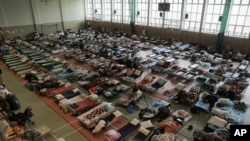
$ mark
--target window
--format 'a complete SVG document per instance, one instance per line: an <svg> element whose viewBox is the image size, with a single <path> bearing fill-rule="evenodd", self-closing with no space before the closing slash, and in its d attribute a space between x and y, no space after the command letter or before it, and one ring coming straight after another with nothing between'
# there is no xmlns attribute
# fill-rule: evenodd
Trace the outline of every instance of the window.
<svg viewBox="0 0 250 141"><path fill-rule="evenodd" d="M202 13L203 4L204 0L187 0L186 7L184 12L184 16L183 27L181 27L185 30L193 31L198 32L199 32L200 27L201 23L201 19Z"/></svg>
<svg viewBox="0 0 250 141"><path fill-rule="evenodd" d="M103 5L102 3L103 7L102 10L103 8L103 20L106 21L111 21L111 0L103 0Z"/></svg>
<svg viewBox="0 0 250 141"><path fill-rule="evenodd" d="M133 5L133 1L131 0L124 0L123 6L124 10L123 15L123 23L130 23L131 19L132 13L131 13Z"/></svg>
<svg viewBox="0 0 250 141"><path fill-rule="evenodd" d="M86 19L91 20L93 19L93 9L92 0L87 0L86 3Z"/></svg>
<svg viewBox="0 0 250 141"><path fill-rule="evenodd" d="M239 37L243 38L247 38L249 37L250 27L250 4L249 0L232 0L232 3L229 15L227 28L225 34L229 36Z"/></svg>
<svg viewBox="0 0 250 141"><path fill-rule="evenodd" d="M137 4L136 17L136 24L143 25L147 25L148 13L148 5L149 1L147 0L137 0Z"/></svg>
<svg viewBox="0 0 250 141"><path fill-rule="evenodd" d="M122 0L112 0L113 2L112 18L112 22L117 22L121 23L122 21Z"/></svg>
<svg viewBox="0 0 250 141"><path fill-rule="evenodd" d="M150 26L161 27L163 26L163 11L158 11L158 3L164 3L164 0L152 0L151 9L151 18L149 20L149 24Z"/></svg>
<svg viewBox="0 0 250 141"><path fill-rule="evenodd" d="M225 0L209 0L207 6L204 17L204 22L202 30L202 32L207 33L214 34L218 34L220 30L220 26L221 24L220 19L221 21L221 17L223 14L224 7L225 3Z"/></svg>
<svg viewBox="0 0 250 141"><path fill-rule="evenodd" d="M165 13L165 17L164 26L166 28L174 28L179 29L181 20L182 4L182 0L166 0L166 3L170 3L170 11L166 11Z"/></svg>
<svg viewBox="0 0 250 141"><path fill-rule="evenodd" d="M102 5L101 0L95 0L93 1L94 5L94 19L97 20L102 20Z"/></svg>

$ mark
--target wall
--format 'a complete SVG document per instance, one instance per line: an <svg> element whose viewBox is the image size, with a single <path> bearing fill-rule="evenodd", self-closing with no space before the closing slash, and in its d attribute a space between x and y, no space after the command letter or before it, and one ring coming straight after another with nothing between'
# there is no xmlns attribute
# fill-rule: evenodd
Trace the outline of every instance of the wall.
<svg viewBox="0 0 250 141"><path fill-rule="evenodd" d="M11 38L33 32L34 31L38 31L47 34L60 30L64 30L70 28L81 28L83 24L84 20L84 0L47 0L50 2L42 2L39 0L0 0L0 26L5 34L5 38Z"/></svg>
<svg viewBox="0 0 250 141"><path fill-rule="evenodd" d="M142 34L145 29L147 32L147 36L150 37L164 39L164 40L173 39L185 42L191 42L196 43L203 44L207 46L216 46L217 36L215 35L210 34L193 32L187 31L183 31L175 29L160 28L154 27L150 27L146 26L136 25L136 35L142 35ZM226 46L230 46L236 51L238 51L242 53L250 54L250 39L237 38L233 37L228 37L226 35L223 41L223 47ZM127 24L118 23L114 23L98 21L92 21L88 20L85 22L90 24L91 28L95 29L99 26L103 26L101 27L107 31L114 31L115 28L120 31L127 33L130 33L130 26Z"/></svg>
<svg viewBox="0 0 250 141"><path fill-rule="evenodd" d="M66 29L74 27L78 27L83 28L83 22L82 22L85 17L84 12L85 11L83 7L84 5L84 1L82 0L63 0L61 1L62 5L62 12L64 24L64 29Z"/></svg>

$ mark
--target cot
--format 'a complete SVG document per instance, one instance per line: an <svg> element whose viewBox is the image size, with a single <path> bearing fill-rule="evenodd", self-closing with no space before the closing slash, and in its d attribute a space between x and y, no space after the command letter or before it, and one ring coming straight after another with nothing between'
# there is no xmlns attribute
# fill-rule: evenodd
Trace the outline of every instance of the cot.
<svg viewBox="0 0 250 141"><path fill-rule="evenodd" d="M214 107L212 108L211 113L221 118L226 119L229 123L236 124L236 125L241 124L246 114L247 108L248 110L248 105L243 102L237 101L231 101L230 99L224 98L218 98L220 99L216 102Z"/></svg>
<svg viewBox="0 0 250 141"><path fill-rule="evenodd" d="M104 90L103 96L107 98L115 97L116 96L121 94L122 95L129 93L131 89L129 86L122 84L118 84L120 85L116 85L110 88L105 91Z"/></svg>
<svg viewBox="0 0 250 141"><path fill-rule="evenodd" d="M238 70L241 71L242 71L246 70L249 64L249 61L247 60L242 60L239 66L238 65Z"/></svg>
<svg viewBox="0 0 250 141"><path fill-rule="evenodd" d="M210 94L208 92L205 92L201 93L198 100L198 101L193 105L199 109L208 113L210 113L211 110L215 103L216 101L217 103L218 97L216 95Z"/></svg>
<svg viewBox="0 0 250 141"><path fill-rule="evenodd" d="M169 90L164 91L164 96L166 96L170 98L171 99L178 93L186 87L186 85L180 82L176 84L175 87Z"/></svg>
<svg viewBox="0 0 250 141"><path fill-rule="evenodd" d="M86 112L85 112L80 115L76 117L77 119L83 127L85 127L89 129L94 127L95 126L97 121L99 121L99 120L104 118L110 114L115 110L115 107L111 104L113 103L106 102L102 102L102 103L96 106L90 110Z"/></svg>
<svg viewBox="0 0 250 141"><path fill-rule="evenodd" d="M160 88L164 86L168 81L165 79L161 77L159 77L154 83L147 85L144 86L143 89L152 93L154 93Z"/></svg>
<svg viewBox="0 0 250 141"><path fill-rule="evenodd" d="M135 92L132 92L128 94L123 95L123 96L116 100L115 105L126 107L130 105L133 101L138 101L143 95L142 91L139 90Z"/></svg>
<svg viewBox="0 0 250 141"><path fill-rule="evenodd" d="M136 79L140 77L143 73L144 72L136 69L135 69L131 75L128 75L121 77L122 80L128 83L132 83L135 82Z"/></svg>
<svg viewBox="0 0 250 141"><path fill-rule="evenodd" d="M72 104L69 104L68 109L72 116L73 115L80 115L80 114L85 112L90 109L98 105L99 103L100 105L101 100L99 98L96 94L93 94L89 95L82 99L78 101L72 102L74 101L70 102Z"/></svg>
<svg viewBox="0 0 250 141"><path fill-rule="evenodd" d="M57 103L62 99L69 99L75 96L82 94L82 93L78 88L74 88L74 89L68 91L64 91L64 92L60 94L56 94L54 97L54 101Z"/></svg>

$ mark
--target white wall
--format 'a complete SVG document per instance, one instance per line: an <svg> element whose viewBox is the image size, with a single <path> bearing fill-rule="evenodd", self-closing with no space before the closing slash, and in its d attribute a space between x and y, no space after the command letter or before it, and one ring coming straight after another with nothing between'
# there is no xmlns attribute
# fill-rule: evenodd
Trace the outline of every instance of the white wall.
<svg viewBox="0 0 250 141"><path fill-rule="evenodd" d="M66 21L72 21L83 20L84 18L84 7L83 9L84 4L84 0L62 0L61 3L62 1L62 6L63 20Z"/></svg>
<svg viewBox="0 0 250 141"><path fill-rule="evenodd" d="M30 4L30 0L0 0L1 6L1 14L3 17L4 23L0 22L0 26L4 27L19 26L26 25L30 25L34 24L33 18L32 16L32 12Z"/></svg>
<svg viewBox="0 0 250 141"><path fill-rule="evenodd" d="M40 24L53 23L62 22L61 14L60 9L60 5L59 0L53 0L50 2L44 3L46 2L40 2L40 0L31 0L32 4L33 12L34 12L35 22L36 24Z"/></svg>
<svg viewBox="0 0 250 141"><path fill-rule="evenodd" d="M6 25L6 20L3 13L3 7L1 2L0 4L0 27L5 27Z"/></svg>
<svg viewBox="0 0 250 141"><path fill-rule="evenodd" d="M0 0L0 27L11 27L16 26L33 25L37 25L53 23L59 23L63 24L63 22L76 21L84 21L84 0L50 0L46 3L39 0Z"/></svg>

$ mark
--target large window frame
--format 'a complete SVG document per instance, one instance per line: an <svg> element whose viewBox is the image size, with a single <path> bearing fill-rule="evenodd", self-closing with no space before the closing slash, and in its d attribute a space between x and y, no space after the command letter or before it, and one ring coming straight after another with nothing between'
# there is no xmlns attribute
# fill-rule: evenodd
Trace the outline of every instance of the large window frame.
<svg viewBox="0 0 250 141"><path fill-rule="evenodd" d="M103 21L107 21L111 22L111 16L112 8L111 10L112 5L111 7L112 3L111 4L112 0L102 0L102 19Z"/></svg>
<svg viewBox="0 0 250 141"><path fill-rule="evenodd" d="M131 14L132 6L131 5L133 4L133 0L123 0L123 21L121 22L129 24L131 20L132 12Z"/></svg>
<svg viewBox="0 0 250 141"><path fill-rule="evenodd" d="M180 30L196 32L212 34L216 35L220 32L221 28L221 21L226 4L226 0L149 0L151 1L143 0L85 0L85 9L86 15L85 19L90 20L97 20L130 24L131 20L135 21L135 25L141 25L154 27L167 28L179 29ZM243 38L249 38L250 34L250 0L231 0L227 23L225 31L225 35L227 36ZM170 11L159 11L158 7L159 3L170 3Z"/></svg>
<svg viewBox="0 0 250 141"><path fill-rule="evenodd" d="M86 14L84 15L86 15L86 19L89 20L93 20L93 13L94 15L93 11L94 7L93 9L93 1L91 0L87 0L85 1L85 5L86 9L85 7L86 11L85 9Z"/></svg>
<svg viewBox="0 0 250 141"><path fill-rule="evenodd" d="M93 0L94 15L94 20L103 20L103 15L102 12L103 14L102 9L102 0Z"/></svg>
<svg viewBox="0 0 250 141"><path fill-rule="evenodd" d="M136 24L139 25L148 25L148 18L149 18L148 14L149 8L148 10L149 5L149 1L147 0L137 0L137 4L136 17Z"/></svg>
<svg viewBox="0 0 250 141"><path fill-rule="evenodd" d="M112 22L122 23L123 19L122 17L123 15L123 0L112 0Z"/></svg>
<svg viewBox="0 0 250 141"><path fill-rule="evenodd" d="M166 3L170 3L170 11L165 11L164 16L164 28L170 28L179 29L181 24L182 7L183 1L181 0L165 0Z"/></svg>
<svg viewBox="0 0 250 141"><path fill-rule="evenodd" d="M229 14L227 26L226 30L225 35L234 37L245 38L249 38L250 28L250 1L248 0L232 0L231 6Z"/></svg>
<svg viewBox="0 0 250 141"><path fill-rule="evenodd" d="M160 3L164 3L165 0L151 0L150 3L151 1L150 5L151 5L149 20L149 26L156 27L163 27L163 11L159 11L158 8L158 4Z"/></svg>
<svg viewBox="0 0 250 141"><path fill-rule="evenodd" d="M205 0L186 0L184 13L183 14L182 29L183 30L196 32L200 32L200 28L202 25L201 26L202 20L202 12L204 7L203 7Z"/></svg>
<svg viewBox="0 0 250 141"><path fill-rule="evenodd" d="M207 0L207 2L204 17L202 31L204 33L214 34L218 34L220 30L221 26L221 22L223 13L225 6L226 0Z"/></svg>

